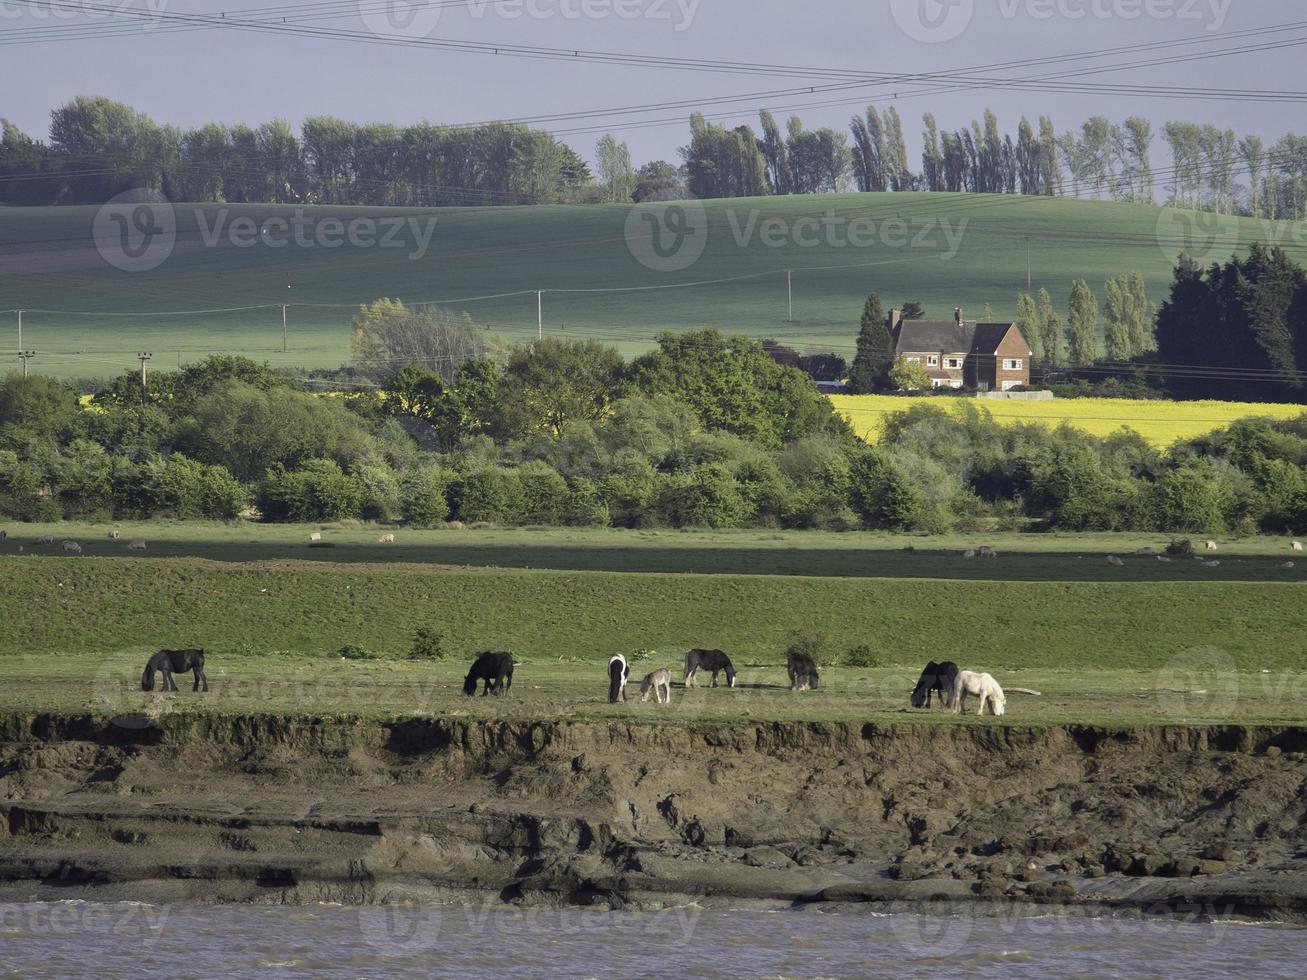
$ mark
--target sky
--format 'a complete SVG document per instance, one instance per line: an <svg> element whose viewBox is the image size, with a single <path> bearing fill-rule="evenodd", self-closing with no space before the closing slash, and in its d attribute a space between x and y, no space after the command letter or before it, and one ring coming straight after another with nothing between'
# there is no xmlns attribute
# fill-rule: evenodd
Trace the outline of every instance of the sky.
<svg viewBox="0 0 1307 980"><path fill-rule="evenodd" d="M679 160L693 106L729 125L756 124L758 109L769 108L781 119L797 112L807 127L847 128L850 116L869 105L899 108L916 170L922 112L933 111L943 129L956 129L993 107L1005 132L1015 132L1019 116L1049 114L1059 130L1077 127L1089 115L1148 116L1158 127L1172 119L1214 124L1272 140L1303 125L1298 103L1224 100L1192 89L1303 90L1307 13L1300 0L583 0L298 0L165 0L0 0L0 114L33 136L47 137L50 110L77 95L106 95L177 127L286 119L294 125L315 114L361 121L459 123L582 112L605 114L543 124L589 158L604 131L627 141L636 166L653 159ZM584 58L541 59L452 50L428 43L440 39L611 53L623 56L619 64ZM314 37L207 26L175 18L222 15L330 30L345 37ZM995 83L1090 68L1111 69L1062 82L1082 88L1056 90L1049 84L1007 89ZM964 85L866 77L971 70L983 80ZM1252 47L1244 53L1143 67L1138 62ZM1096 57L1054 65L1010 66L1011 62L1090 52ZM775 95L832 83L831 71L846 72L839 91ZM727 71L688 70L692 61L731 62L744 67ZM1131 46L1177 41L1194 43L1142 51ZM1124 86L1120 92L1085 91L1084 84ZM1161 142L1154 148L1154 167L1168 165ZM610 111L670 102L674 108ZM1231 36L1261 28L1277 28L1258 35Z"/></svg>

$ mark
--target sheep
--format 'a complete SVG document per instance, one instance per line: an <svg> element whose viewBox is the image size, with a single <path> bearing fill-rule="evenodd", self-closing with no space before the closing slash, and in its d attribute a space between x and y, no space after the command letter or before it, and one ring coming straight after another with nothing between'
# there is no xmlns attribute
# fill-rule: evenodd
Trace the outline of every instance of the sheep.
<svg viewBox="0 0 1307 980"><path fill-rule="evenodd" d="M976 559L976 552L974 549L970 549L963 552L962 557L967 560Z"/></svg>
<svg viewBox="0 0 1307 980"><path fill-rule="evenodd" d="M1285 569L1293 569L1296 567L1296 563L1293 561L1289 561L1284 563L1281 567Z"/></svg>
<svg viewBox="0 0 1307 980"><path fill-rule="evenodd" d="M392 533L388 533L383 535L378 539L378 543L394 543L395 539L395 535Z"/></svg>
<svg viewBox="0 0 1307 980"><path fill-rule="evenodd" d="M1303 546L1301 542L1295 540L1291 544L1291 550L1295 552L1303 552Z"/></svg>
<svg viewBox="0 0 1307 980"><path fill-rule="evenodd" d="M322 536L320 532L312 532L310 535L310 543L316 543L322 541Z"/></svg>
<svg viewBox="0 0 1307 980"><path fill-rule="evenodd" d="M978 556L982 558L997 558L997 553L991 546L983 546L978 549Z"/></svg>
<svg viewBox="0 0 1307 980"><path fill-rule="evenodd" d="M1114 555L1107 555L1107 562L1117 567L1124 566L1125 562L1120 558Z"/></svg>
<svg viewBox="0 0 1307 980"><path fill-rule="evenodd" d="M37 538L34 543L37 545L49 545L53 544L54 538L54 534L47 533Z"/></svg>
<svg viewBox="0 0 1307 980"><path fill-rule="evenodd" d="M1214 552L1218 550L1218 545L1215 541L1211 540L1207 540L1205 543L1206 550Z"/></svg>
<svg viewBox="0 0 1307 980"><path fill-rule="evenodd" d="M1172 559L1168 557L1159 555L1154 556L1155 561L1162 563L1171 563Z"/></svg>
<svg viewBox="0 0 1307 980"><path fill-rule="evenodd" d="M106 536L109 540L118 540L120 537L120 531L116 529L111 529Z"/></svg>
<svg viewBox="0 0 1307 980"><path fill-rule="evenodd" d="M146 541L137 539L132 541L126 546L129 551L145 551L147 547Z"/></svg>
<svg viewBox="0 0 1307 980"><path fill-rule="evenodd" d="M1221 562L1216 560L1204 562L1204 567L1211 568L1216 568L1221 566Z"/></svg>
<svg viewBox="0 0 1307 980"><path fill-rule="evenodd" d="M82 548L80 543L72 540L66 540L62 542L62 547L64 552L69 553L82 554Z"/></svg>

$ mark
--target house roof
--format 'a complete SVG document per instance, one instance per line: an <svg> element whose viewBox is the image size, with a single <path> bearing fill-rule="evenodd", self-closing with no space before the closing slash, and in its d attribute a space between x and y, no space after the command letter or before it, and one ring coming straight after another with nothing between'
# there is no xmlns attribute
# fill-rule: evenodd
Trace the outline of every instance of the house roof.
<svg viewBox="0 0 1307 980"><path fill-rule="evenodd" d="M975 329L975 322L965 321L961 324L951 319L946 321L904 320L898 325L895 338L895 352L943 352L958 353L971 351Z"/></svg>
<svg viewBox="0 0 1307 980"><path fill-rule="evenodd" d="M940 321L906 320L900 322L895 332L894 345L895 353L916 352L968 353L974 355L993 354L1013 327L1013 323L979 323L975 321L964 321L960 323L954 320Z"/></svg>

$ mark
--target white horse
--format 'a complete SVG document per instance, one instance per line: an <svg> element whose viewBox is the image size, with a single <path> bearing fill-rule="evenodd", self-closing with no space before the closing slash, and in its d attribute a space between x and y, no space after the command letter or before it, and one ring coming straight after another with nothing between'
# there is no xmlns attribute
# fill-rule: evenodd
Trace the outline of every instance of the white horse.
<svg viewBox="0 0 1307 980"><path fill-rule="evenodd" d="M997 681L989 674L963 670L959 671L954 683L952 699L952 709L955 714L962 713L965 697L971 695L980 699L980 705L976 715L983 715L987 705L994 716L1002 716L1005 712L1006 696Z"/></svg>
<svg viewBox="0 0 1307 980"><path fill-rule="evenodd" d="M672 676L670 671L666 669L659 669L647 675L642 681L640 699L641 703L647 702L651 692L655 697L658 704L670 703Z"/></svg>

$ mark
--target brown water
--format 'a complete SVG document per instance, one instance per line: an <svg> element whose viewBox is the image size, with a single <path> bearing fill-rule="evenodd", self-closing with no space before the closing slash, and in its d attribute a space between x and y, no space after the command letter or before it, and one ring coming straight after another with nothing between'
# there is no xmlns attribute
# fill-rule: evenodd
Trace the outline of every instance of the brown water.
<svg viewBox="0 0 1307 980"><path fill-rule="evenodd" d="M722 912L691 908L655 913L460 908L208 907L67 902L0 905L0 976L200 977L383 976L446 977L801 977L930 976L1027 977L1301 977L1307 974L1307 929L1188 921L1161 914L1103 918L1015 910L1005 916L876 914L862 908L816 909L780 912Z"/></svg>

